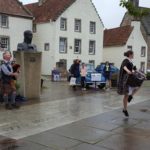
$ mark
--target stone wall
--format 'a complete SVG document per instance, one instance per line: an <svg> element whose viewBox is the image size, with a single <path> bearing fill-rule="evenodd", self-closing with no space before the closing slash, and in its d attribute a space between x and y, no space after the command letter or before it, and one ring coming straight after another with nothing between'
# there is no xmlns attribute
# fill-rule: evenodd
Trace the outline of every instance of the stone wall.
<svg viewBox="0 0 150 150"><path fill-rule="evenodd" d="M124 17L120 25L121 26L131 25L131 21L133 20L133 16L132 18L128 13L125 13Z"/></svg>

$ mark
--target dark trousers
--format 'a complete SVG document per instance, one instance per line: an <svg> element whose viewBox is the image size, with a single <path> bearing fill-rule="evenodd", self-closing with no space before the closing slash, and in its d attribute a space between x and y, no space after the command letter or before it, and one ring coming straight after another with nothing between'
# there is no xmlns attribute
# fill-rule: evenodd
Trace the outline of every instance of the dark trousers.
<svg viewBox="0 0 150 150"><path fill-rule="evenodd" d="M81 87L84 88L85 88L85 77L81 77Z"/></svg>

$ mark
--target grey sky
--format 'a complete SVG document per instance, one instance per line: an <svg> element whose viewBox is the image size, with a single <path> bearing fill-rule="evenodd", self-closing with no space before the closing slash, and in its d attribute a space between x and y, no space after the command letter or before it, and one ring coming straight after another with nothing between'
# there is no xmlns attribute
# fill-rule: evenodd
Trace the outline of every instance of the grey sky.
<svg viewBox="0 0 150 150"><path fill-rule="evenodd" d="M93 2L95 5L104 24L106 28L111 28L119 26L124 14L126 10L119 6L119 4L120 0L93 0ZM149 7L150 9L150 0L140 0L140 6ZM21 1L25 4L33 2L37 2L37 0L19 0Z"/></svg>

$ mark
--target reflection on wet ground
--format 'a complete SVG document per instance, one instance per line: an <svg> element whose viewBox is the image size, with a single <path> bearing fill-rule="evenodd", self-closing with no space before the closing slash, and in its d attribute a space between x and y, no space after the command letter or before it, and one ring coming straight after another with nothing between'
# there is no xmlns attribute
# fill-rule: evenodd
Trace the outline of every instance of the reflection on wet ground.
<svg viewBox="0 0 150 150"><path fill-rule="evenodd" d="M104 150L142 150L149 150L150 144L146 141L150 140L150 107L149 96L150 84L145 84L134 99L131 104L129 109L130 117L129 119L123 117L120 108L122 105L122 96L117 96L115 88L108 91L91 89L83 92L79 89L73 92L66 82L56 83L46 82L40 100L30 100L19 110L6 111L1 105L0 108L0 136L0 150L67 150ZM118 140L121 145L116 145ZM142 142L146 145L142 148ZM128 142L132 146L129 148Z"/></svg>
<svg viewBox="0 0 150 150"><path fill-rule="evenodd" d="M0 150L149 150L150 145L149 141L150 141L150 112L141 112L139 108L150 107L150 101L146 101L141 103L129 106L130 118L124 118L122 112L121 114L121 109L111 111L91 117L83 119L79 121L73 123L49 130L30 136L26 137L22 139L14 140L4 137L0 136Z"/></svg>
<svg viewBox="0 0 150 150"><path fill-rule="evenodd" d="M0 136L0 150L15 150L17 146L17 141L13 139L8 138Z"/></svg>

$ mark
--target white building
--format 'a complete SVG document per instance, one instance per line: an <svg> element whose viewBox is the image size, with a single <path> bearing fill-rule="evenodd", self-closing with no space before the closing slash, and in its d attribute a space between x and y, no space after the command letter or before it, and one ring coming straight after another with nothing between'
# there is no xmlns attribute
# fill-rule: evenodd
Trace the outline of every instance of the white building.
<svg viewBox="0 0 150 150"><path fill-rule="evenodd" d="M34 42L37 46L38 50L41 50L43 53L42 70L42 74L50 75L51 69L56 66L56 62L66 62L66 69L69 69L70 65L72 64L74 59L80 59L86 63L93 63L97 66L102 61L103 53L102 55L103 47L103 24L91 0L38 0L40 2L26 5L26 6L33 14L35 18L34 23Z"/></svg>
<svg viewBox="0 0 150 150"><path fill-rule="evenodd" d="M2 59L2 54L4 50L8 50L13 51L17 49L17 44L23 41L23 32L26 30L32 30L32 16L20 2L16 0L0 0L0 59Z"/></svg>
<svg viewBox="0 0 150 150"><path fill-rule="evenodd" d="M133 61L137 68L142 70L145 72L147 68L147 45L144 39L140 29L141 25L140 22L134 21L133 21L131 26L125 26L107 30L104 31L104 51L103 60L106 61L113 62L115 66L119 68L123 59L125 58L123 53L129 49L130 49L134 51L134 59Z"/></svg>

